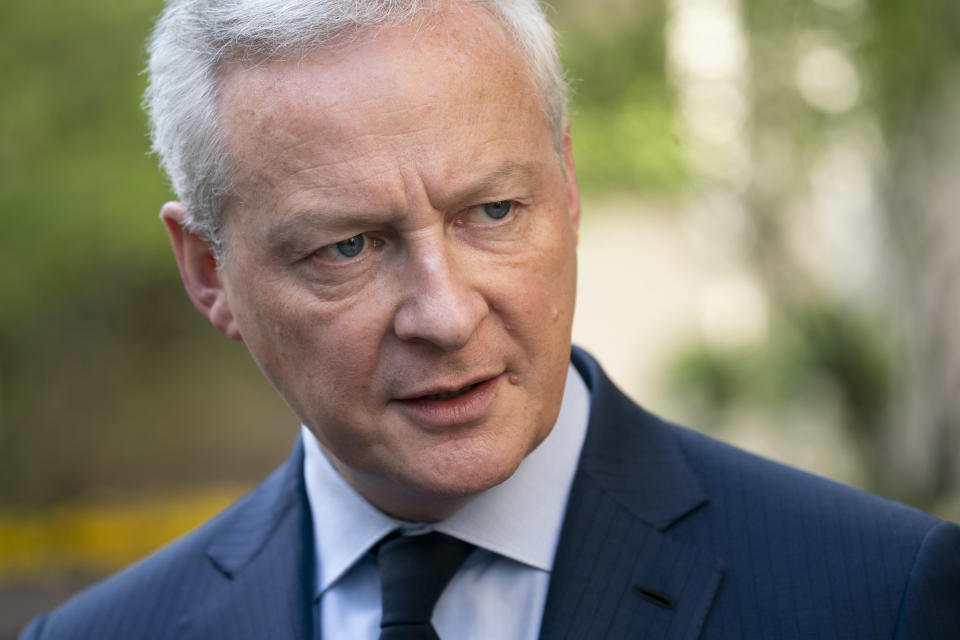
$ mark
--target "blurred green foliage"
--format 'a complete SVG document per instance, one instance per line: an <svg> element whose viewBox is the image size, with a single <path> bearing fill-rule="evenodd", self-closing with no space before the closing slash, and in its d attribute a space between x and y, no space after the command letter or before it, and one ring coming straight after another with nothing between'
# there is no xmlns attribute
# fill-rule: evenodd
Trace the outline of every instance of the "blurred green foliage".
<svg viewBox="0 0 960 640"><path fill-rule="evenodd" d="M871 75L881 81L875 82L874 99L878 111L888 130L892 132L904 128L917 113L919 107L943 86L944 74L955 75L960 67L960 4L952 0L918 0L907 3L896 0L872 0L870 16L863 44L863 52Z"/></svg>
<svg viewBox="0 0 960 640"><path fill-rule="evenodd" d="M842 302L822 300L817 303L781 316L771 326L767 339L761 344L739 347L724 347L701 343L688 344L671 365L667 379L672 391L699 415L697 422L704 425L721 424L727 421L724 414L744 404L752 405L772 414L797 406L818 402L819 395L828 391L839 395L845 423L866 440L876 436L883 423L882 416L896 372L887 329L877 324L877 319Z"/></svg>
<svg viewBox="0 0 960 640"><path fill-rule="evenodd" d="M5 3L0 58L6 62L0 96L4 116L0 122L0 206L3 214L0 238L0 283L7 309L1 318L4 337L17 332L52 310L51 306L94 286L105 275L129 275L138 270L155 271L166 254L152 213L168 194L154 160L147 156L148 143L139 101L145 83L142 76L143 40L158 2L99 0L81 3L12 1Z"/></svg>
<svg viewBox="0 0 960 640"><path fill-rule="evenodd" d="M171 194L149 151L146 120L141 110L145 38L162 3L158 0L93 0L83 3L6 1L0 26L0 60L4 60L4 82L0 87L0 309L0 504L35 504L88 494L146 485L227 479L262 473L273 466L293 439L292 428L284 438L261 426L264 420L296 425L264 383L244 353L205 328L183 294L157 212ZM228 461L248 460L249 469L234 469Z"/></svg>
<svg viewBox="0 0 960 640"><path fill-rule="evenodd" d="M955 127L960 97L960 4L952 0L921 0L913 4L891 0L743 0L742 13L752 56L753 163L777 164L788 149L793 171L774 185L754 180L743 197L753 241L746 252L770 299L776 328L762 349L768 361L754 370L762 379L782 382L791 369L806 380L826 376L842 403L841 428L856 439L871 490L922 506L960 498L960 465L956 460L956 444L960 442L960 405L955 399L957 350L954 324L949 318L958 298L957 262L956 169L960 156ZM874 282L852 295L829 280L844 281L843 260L836 260L818 279L798 259L795 224L816 185L815 164L842 139L856 139L872 181L868 217L848 234L864 233L862 254L875 257ZM805 53L824 45L842 54L854 71L857 100L847 108L820 109L803 94L797 71ZM700 354L686 365L687 388L699 360L705 382L724 380L724 400L731 409L762 389L730 391L735 376L724 353ZM836 218L847 214L842 195L822 192L818 206ZM829 79L837 64L818 70L819 80ZM776 359L784 344L793 344L789 359ZM763 151L768 140L777 139L773 153ZM767 397L783 403L786 399L773 394Z"/></svg>
<svg viewBox="0 0 960 640"><path fill-rule="evenodd" d="M665 14L663 4L649 2L643 11L618 15L619 20L596 23L580 20L574 24L575 13L559 21L561 53L573 89L571 116L575 157L581 186L587 194L614 191L642 192L648 194L676 194L689 184L689 174L683 152L675 134L674 97L667 81L664 34Z"/></svg>

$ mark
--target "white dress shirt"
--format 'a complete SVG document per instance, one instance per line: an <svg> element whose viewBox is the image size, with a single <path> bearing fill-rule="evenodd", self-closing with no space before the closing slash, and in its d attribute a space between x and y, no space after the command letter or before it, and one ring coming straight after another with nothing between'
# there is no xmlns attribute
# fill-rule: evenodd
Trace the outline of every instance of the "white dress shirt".
<svg viewBox="0 0 960 640"><path fill-rule="evenodd" d="M302 426L305 483L314 525L316 567L315 604L319 598L320 625L324 640L377 640L381 610L380 585L376 561L367 551L384 536L398 528L408 533L434 529L478 546L444 590L434 611L433 624L442 640L535 640L538 636L554 557L568 496L586 432L589 409L589 390L571 364L557 422L548 437L521 464L511 478L477 496L458 512L443 521L427 524L409 523L387 516L360 496L331 466L312 433Z"/></svg>

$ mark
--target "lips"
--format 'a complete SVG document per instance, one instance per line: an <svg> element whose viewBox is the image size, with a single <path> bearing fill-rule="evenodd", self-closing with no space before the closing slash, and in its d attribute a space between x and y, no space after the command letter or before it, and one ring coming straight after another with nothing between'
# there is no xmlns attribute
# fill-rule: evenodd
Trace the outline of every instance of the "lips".
<svg viewBox="0 0 960 640"><path fill-rule="evenodd" d="M480 379L459 387L430 389L395 400L395 405L415 423L429 427L451 427L475 422L484 418L490 411L499 393L501 375L491 377Z"/></svg>
<svg viewBox="0 0 960 640"><path fill-rule="evenodd" d="M465 394L486 383L498 377L498 373L482 375L458 383L440 384L429 387L423 386L418 389L416 387L406 393L398 394L397 400L401 401L436 400L449 400Z"/></svg>

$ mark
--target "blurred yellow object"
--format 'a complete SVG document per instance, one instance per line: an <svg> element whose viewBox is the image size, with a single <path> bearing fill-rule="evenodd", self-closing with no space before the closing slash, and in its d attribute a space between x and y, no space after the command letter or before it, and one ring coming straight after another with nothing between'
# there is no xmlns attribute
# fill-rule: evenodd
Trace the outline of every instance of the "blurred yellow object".
<svg viewBox="0 0 960 640"><path fill-rule="evenodd" d="M128 503L62 505L41 511L0 511L0 582L13 579L75 570L103 573L113 571L140 558L196 527L237 499L249 487L233 486L219 486L199 490L186 494L160 497Z"/></svg>

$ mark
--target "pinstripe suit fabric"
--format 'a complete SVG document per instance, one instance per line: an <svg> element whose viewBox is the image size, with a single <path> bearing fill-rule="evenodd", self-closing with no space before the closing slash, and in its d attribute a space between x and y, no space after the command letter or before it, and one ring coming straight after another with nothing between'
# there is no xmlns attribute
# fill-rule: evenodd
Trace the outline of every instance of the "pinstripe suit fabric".
<svg viewBox="0 0 960 640"><path fill-rule="evenodd" d="M586 638L960 638L960 528L923 513L751 455L650 416L621 394L586 353L574 348L573 361L592 391L590 426L570 498L554 566L541 631L544 640ZM27 627L22 638L212 639L309 638L313 633L311 598L313 569L311 526L302 478L302 452L298 445L289 461L254 492L202 528L124 572L97 585Z"/></svg>

